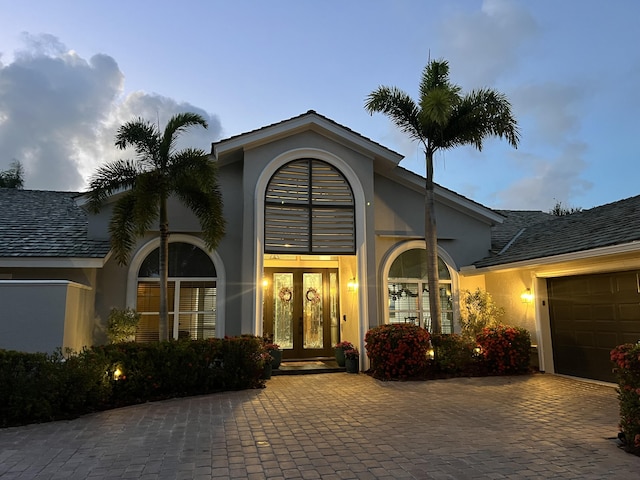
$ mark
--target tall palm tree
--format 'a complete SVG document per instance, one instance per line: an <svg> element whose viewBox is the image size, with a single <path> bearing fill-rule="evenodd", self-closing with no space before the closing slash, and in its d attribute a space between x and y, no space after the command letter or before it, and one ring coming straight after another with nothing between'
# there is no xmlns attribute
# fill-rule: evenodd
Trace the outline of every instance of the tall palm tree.
<svg viewBox="0 0 640 480"><path fill-rule="evenodd" d="M200 223L204 240L208 248L215 249L225 232L225 222L222 214L223 202L219 188L216 164L210 161L203 150L191 148L176 150L175 145L178 135L192 127L201 126L207 129L207 123L200 115L192 113L183 113L172 116L162 133L156 125L141 118L126 123L117 130L115 145L122 150L130 146L135 149L136 160L119 160L100 167L90 180L89 207L95 213L100 211L108 197L116 193L121 194L115 203L109 226L113 254L120 265L127 264L136 239L152 228L154 222L158 220L160 240L159 257L160 279L160 299L159 340L168 340L168 250L169 230L167 204L169 196L174 195L193 211Z"/></svg>
<svg viewBox="0 0 640 480"><path fill-rule="evenodd" d="M448 61L434 60L428 63L423 71L419 89L420 98L418 104L406 93L395 87L380 86L366 97L365 108L369 113L380 112L388 116L394 124L424 147L426 166L426 175L424 207L430 313L432 333L441 333L441 309L439 291L436 220L434 207L433 156L438 151L469 144L481 151L485 137L494 136L505 139L516 149L518 144L519 136L517 123L511 111L511 106L505 95L491 89L478 89L462 95L460 87L450 82Z"/></svg>

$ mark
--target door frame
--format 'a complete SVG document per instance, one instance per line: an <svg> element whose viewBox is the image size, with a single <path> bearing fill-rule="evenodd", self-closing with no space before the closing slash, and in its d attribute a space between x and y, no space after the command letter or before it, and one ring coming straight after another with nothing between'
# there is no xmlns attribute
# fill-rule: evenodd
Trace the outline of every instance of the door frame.
<svg viewBox="0 0 640 480"><path fill-rule="evenodd" d="M283 349L283 359L303 359L329 357L334 356L332 339L330 274L335 272L337 284L335 292L336 310L336 321L339 329L340 314L339 268L297 267L283 267L268 267L264 269L264 275L265 283L263 295L264 302L263 309L263 335L273 335L274 309L273 275L277 273L293 273L294 291L302 291L303 275L307 273L322 273L323 291L327 293L322 295L323 329L323 341L324 347L320 349L306 349L302 346L304 334L304 295L294 295L294 299L301 299L295 303L292 316L293 344L293 349Z"/></svg>

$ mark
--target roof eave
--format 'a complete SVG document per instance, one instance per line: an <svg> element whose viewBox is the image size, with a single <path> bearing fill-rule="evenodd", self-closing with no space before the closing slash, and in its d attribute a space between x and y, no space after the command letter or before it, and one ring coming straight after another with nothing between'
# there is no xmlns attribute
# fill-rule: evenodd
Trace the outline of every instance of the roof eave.
<svg viewBox="0 0 640 480"><path fill-rule="evenodd" d="M633 241L633 242L567 253L518 261L503 263L481 267L477 267L473 265L462 267L459 271L465 275L476 275L494 272L526 268L532 268L560 263L589 259L593 259L622 254L640 252L640 241Z"/></svg>

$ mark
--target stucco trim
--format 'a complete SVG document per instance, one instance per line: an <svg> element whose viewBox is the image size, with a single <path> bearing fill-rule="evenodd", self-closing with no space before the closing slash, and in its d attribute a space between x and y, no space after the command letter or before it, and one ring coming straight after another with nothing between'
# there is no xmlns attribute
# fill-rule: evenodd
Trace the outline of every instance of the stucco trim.
<svg viewBox="0 0 640 480"><path fill-rule="evenodd" d="M465 266L461 268L460 272L464 275L480 275L480 274L526 268L546 267L555 264L565 263L575 261L589 259L593 260L605 258L609 256L618 255L628 253L640 252L640 242L635 241L627 244L609 246L588 250L526 260L494 265L485 267ZM544 276L561 276L563 270L561 267L558 272L552 269L544 272Z"/></svg>
<svg viewBox="0 0 640 480"><path fill-rule="evenodd" d="M288 162L302 158L311 158L324 161L332 165L342 173L349 183L353 191L355 207L356 247L357 274L359 283L358 294L360 338L362 333L368 329L368 303L364 292L368 292L367 283L366 254L366 213L367 203L364 190L356 173L346 162L339 157L325 150L312 148L299 148L287 151L277 156L269 162L260 175L255 187L254 224L256 241L254 251L254 276L253 283L258 286L264 270L264 197L268 183L277 170ZM255 314L253 327L255 335L262 335L263 309L263 288L255 288L252 310Z"/></svg>
<svg viewBox="0 0 640 480"><path fill-rule="evenodd" d="M169 243L179 242L191 244L197 246L207 254L212 261L216 270L217 305L216 326L216 337L224 339L226 319L225 315L226 293L226 273L223 261L219 254L215 251L210 251L206 245L203 239L192 235L182 234L170 234ZM144 244L137 250L130 263L127 275L126 302L126 306L130 308L135 308L137 295L137 275L142 263L151 252L160 245L160 238L153 238Z"/></svg>

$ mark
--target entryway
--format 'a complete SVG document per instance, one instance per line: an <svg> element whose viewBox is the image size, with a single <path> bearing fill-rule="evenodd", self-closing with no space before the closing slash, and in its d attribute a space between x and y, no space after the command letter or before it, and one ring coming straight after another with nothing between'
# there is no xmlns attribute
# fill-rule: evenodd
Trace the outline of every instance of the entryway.
<svg viewBox="0 0 640 480"><path fill-rule="evenodd" d="M274 343L278 344L283 352L283 359L304 359L330 357L334 356L333 347L339 337L339 328L340 324L338 270L330 268L264 268L264 317L263 331L265 335L272 335Z"/></svg>

